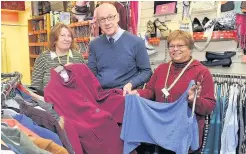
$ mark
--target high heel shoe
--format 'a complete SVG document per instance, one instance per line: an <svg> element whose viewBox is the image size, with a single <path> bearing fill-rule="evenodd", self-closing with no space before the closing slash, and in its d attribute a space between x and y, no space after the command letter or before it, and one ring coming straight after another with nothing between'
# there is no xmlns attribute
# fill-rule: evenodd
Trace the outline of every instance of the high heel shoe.
<svg viewBox="0 0 246 154"><path fill-rule="evenodd" d="M158 18L156 20L155 18L154 24L155 22L155 26L160 30L160 33L163 38L167 38L170 32L170 31L166 25L165 22L161 22Z"/></svg>
<svg viewBox="0 0 246 154"><path fill-rule="evenodd" d="M193 32L203 32L204 30L204 29L200 22L197 18L194 18L194 19L192 23L193 28Z"/></svg>
<svg viewBox="0 0 246 154"><path fill-rule="evenodd" d="M206 17L205 16L202 22L203 28L206 24L210 19Z"/></svg>
<svg viewBox="0 0 246 154"><path fill-rule="evenodd" d="M155 27L152 21L149 20L147 23L147 30L146 35L149 37L153 36L153 34L154 36L156 32L155 31Z"/></svg>

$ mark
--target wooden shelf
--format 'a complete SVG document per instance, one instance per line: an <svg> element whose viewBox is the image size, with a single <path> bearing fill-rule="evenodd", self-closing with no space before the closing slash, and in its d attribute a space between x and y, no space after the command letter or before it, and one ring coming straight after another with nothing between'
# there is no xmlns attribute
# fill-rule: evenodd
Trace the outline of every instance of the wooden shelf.
<svg viewBox="0 0 246 154"><path fill-rule="evenodd" d="M38 16L33 16L32 19L29 20L36 20L36 21L40 20L44 20L45 15L42 15Z"/></svg>
<svg viewBox="0 0 246 154"><path fill-rule="evenodd" d="M35 31L29 32L29 36L30 35L40 34L47 33L47 30L37 30L39 31Z"/></svg>
<svg viewBox="0 0 246 154"><path fill-rule="evenodd" d="M69 24L69 27L73 28L74 27L85 26L90 24L91 20L87 20L89 21L85 21L73 23Z"/></svg>
<svg viewBox="0 0 246 154"><path fill-rule="evenodd" d="M80 42L89 42L90 40L90 38L88 37L81 37L79 38L75 38L75 42L79 43Z"/></svg>
<svg viewBox="0 0 246 154"><path fill-rule="evenodd" d="M30 58L33 58L34 59L38 57L39 55L34 54L30 54Z"/></svg>
<svg viewBox="0 0 246 154"><path fill-rule="evenodd" d="M48 46L48 42L39 42L37 43L29 43L29 46Z"/></svg>

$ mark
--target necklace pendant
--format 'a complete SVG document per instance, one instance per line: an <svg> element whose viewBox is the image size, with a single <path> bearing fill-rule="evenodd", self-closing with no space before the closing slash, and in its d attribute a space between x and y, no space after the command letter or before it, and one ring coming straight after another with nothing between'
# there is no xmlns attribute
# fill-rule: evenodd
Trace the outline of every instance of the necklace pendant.
<svg viewBox="0 0 246 154"><path fill-rule="evenodd" d="M164 88L161 90L165 97L166 99L170 94L166 88Z"/></svg>

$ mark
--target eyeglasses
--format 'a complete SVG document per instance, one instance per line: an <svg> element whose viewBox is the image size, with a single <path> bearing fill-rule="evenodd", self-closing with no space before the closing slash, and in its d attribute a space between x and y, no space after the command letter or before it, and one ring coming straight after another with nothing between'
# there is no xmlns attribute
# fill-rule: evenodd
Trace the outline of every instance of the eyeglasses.
<svg viewBox="0 0 246 154"><path fill-rule="evenodd" d="M102 18L98 19L98 22L101 23L105 23L107 18L108 21L113 21L115 19L116 15L110 15L108 17L104 18Z"/></svg>
<svg viewBox="0 0 246 154"><path fill-rule="evenodd" d="M187 45L178 45L174 46L176 45L171 45L170 47L169 45L169 50L174 50L175 48L176 46L178 50L179 50L185 47Z"/></svg>

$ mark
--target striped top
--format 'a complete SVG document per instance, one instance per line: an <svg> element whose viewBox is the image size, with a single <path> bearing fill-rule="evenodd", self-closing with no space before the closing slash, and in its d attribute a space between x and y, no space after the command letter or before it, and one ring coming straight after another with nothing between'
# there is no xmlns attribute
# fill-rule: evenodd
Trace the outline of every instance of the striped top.
<svg viewBox="0 0 246 154"><path fill-rule="evenodd" d="M59 64L59 61L57 56L54 57L52 52L48 51L41 53L39 57L35 60L34 66L34 70L32 74L32 79L31 86L36 88L42 90L45 88L48 83L50 79L50 71L52 68L56 68ZM79 52L75 51L69 51L72 53L69 53L69 63L84 63L84 60ZM60 58L62 65L68 64L67 63L67 55L63 55L65 56L60 56Z"/></svg>

